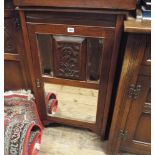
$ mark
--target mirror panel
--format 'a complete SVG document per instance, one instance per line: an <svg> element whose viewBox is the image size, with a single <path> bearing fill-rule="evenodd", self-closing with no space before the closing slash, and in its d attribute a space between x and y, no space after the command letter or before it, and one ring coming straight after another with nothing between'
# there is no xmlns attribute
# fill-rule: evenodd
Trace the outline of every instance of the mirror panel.
<svg viewBox="0 0 155 155"><path fill-rule="evenodd" d="M96 115L98 99L98 90L92 89L84 88L69 86L62 85L56 84L44 83L44 86L45 92L50 92L54 93L57 97L58 101L58 107L56 112L54 115L48 113L48 116L55 117L64 118L72 120L76 120L84 122L95 123L96 121Z"/></svg>
<svg viewBox="0 0 155 155"><path fill-rule="evenodd" d="M103 39L93 38L88 38L87 41L87 81L90 81L99 82L100 76L101 65L102 55L103 43Z"/></svg>
<svg viewBox="0 0 155 155"><path fill-rule="evenodd" d="M41 70L43 75L48 75L53 76L53 59L52 44L52 39L51 35L39 34L37 36L37 40L39 52L39 56L40 60Z"/></svg>

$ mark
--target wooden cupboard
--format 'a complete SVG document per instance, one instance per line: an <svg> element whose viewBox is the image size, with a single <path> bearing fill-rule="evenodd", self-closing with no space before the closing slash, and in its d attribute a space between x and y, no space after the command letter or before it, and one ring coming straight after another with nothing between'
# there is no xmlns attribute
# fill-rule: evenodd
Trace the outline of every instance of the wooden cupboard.
<svg viewBox="0 0 155 155"><path fill-rule="evenodd" d="M35 96L38 110L42 121L46 124L54 122L79 127L87 128L104 137L107 124L107 120L109 116L109 108L112 97L112 91L114 87L114 81L116 77L115 72L119 60L119 50L124 18L127 11L122 11L119 9L131 10L136 8L135 1L123 1L116 0L111 3L104 1L94 1L90 3L88 0L84 1L74 1L64 0L62 4L52 0L40 1L14 0L15 10L11 0L5 1L5 56L5 90L27 88L31 88ZM128 34L127 42L120 80L117 94L115 107L111 129L108 148L110 154L115 155L120 150L141 154L150 154L151 140L150 135L151 121L151 92L150 77L151 73L150 38L150 28L147 28L147 24L139 29L140 23L136 23L136 26L131 23L125 23L125 30ZM96 98L96 108L94 122L79 120L81 119L71 119L68 117L61 117L51 116L47 114L47 108L45 104L45 87L46 83L54 85L68 87L77 89L73 89L67 94L71 93L70 98L72 98L72 91L83 90L88 94L92 93ZM73 105L78 105L78 100L74 100ZM87 96L86 100L91 101L91 96ZM86 108L87 112L92 110ZM79 99L82 100L82 95Z"/></svg>
<svg viewBox="0 0 155 155"><path fill-rule="evenodd" d="M151 154L151 46L150 29L147 33L142 30L141 29L141 33L135 33L138 31L134 30L129 33L127 29L128 36L124 59L123 62L122 70L118 89L117 94L112 124L110 134L108 148L109 153L113 154L117 154L118 151L121 150L133 153L140 154ZM130 27L127 28L131 31Z"/></svg>
<svg viewBox="0 0 155 155"><path fill-rule="evenodd" d="M13 5L12 1L8 0L6 1L5 1L4 20L4 89L7 90L26 89L31 88L29 74L27 66L27 62L25 58L25 54L24 49L22 34L20 23L19 15L17 11L15 11Z"/></svg>
<svg viewBox="0 0 155 155"><path fill-rule="evenodd" d="M97 11L85 10L75 10L71 13L69 9L55 9L33 10L29 9L23 10L19 10L25 40L25 44L27 44L27 59L29 59L29 66L32 72L33 77L32 82L36 99L38 104L39 113L44 123L49 123L53 122L76 126L90 129L100 135L104 135L108 114L115 72L119 45L120 41L124 15L122 14L116 14ZM70 86L75 87L76 91L84 88L88 91L97 91L95 107L95 117L94 122L66 117L63 117L51 116L47 114L45 102L46 83L52 84L66 88ZM88 100L82 102L81 109L86 109L87 112L90 107L83 107L86 102L91 102L87 96ZM79 104L78 99L84 96L78 96L71 105L75 104ZM79 108L74 106L74 111ZM69 103L64 102L64 105ZM88 118L93 117L89 115Z"/></svg>

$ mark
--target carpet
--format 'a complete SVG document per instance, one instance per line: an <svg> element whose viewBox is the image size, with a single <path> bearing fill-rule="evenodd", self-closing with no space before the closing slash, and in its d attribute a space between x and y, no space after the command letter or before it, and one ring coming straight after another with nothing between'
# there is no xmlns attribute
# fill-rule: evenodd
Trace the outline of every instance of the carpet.
<svg viewBox="0 0 155 155"><path fill-rule="evenodd" d="M4 97L4 117L5 115L4 124L4 154L7 155L37 155L39 151L42 135L43 127L38 114L33 95L29 92L31 91L19 90L21 91L11 91L5 92Z"/></svg>

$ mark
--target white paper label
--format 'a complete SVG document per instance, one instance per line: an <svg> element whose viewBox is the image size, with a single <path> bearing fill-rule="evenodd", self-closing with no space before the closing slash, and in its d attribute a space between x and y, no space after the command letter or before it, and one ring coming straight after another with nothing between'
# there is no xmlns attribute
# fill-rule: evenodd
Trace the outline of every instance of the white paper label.
<svg viewBox="0 0 155 155"><path fill-rule="evenodd" d="M74 33L74 28L68 27L67 30L68 33Z"/></svg>

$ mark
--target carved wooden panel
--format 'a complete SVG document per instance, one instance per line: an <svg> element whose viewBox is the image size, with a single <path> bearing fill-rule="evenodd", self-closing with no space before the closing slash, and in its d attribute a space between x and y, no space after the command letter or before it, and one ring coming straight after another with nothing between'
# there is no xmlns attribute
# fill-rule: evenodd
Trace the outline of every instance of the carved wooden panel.
<svg viewBox="0 0 155 155"><path fill-rule="evenodd" d="M139 119L139 122L138 120L136 129L134 137L135 140L134 139L133 144L134 142L135 141L138 141L136 142L140 144L141 142L147 144L145 145L150 145L151 141L151 119L149 114L143 113Z"/></svg>
<svg viewBox="0 0 155 155"><path fill-rule="evenodd" d="M13 27L14 23L14 18L8 18L4 20L4 49L5 53L17 53L16 46L16 44L14 36L14 25Z"/></svg>
<svg viewBox="0 0 155 155"><path fill-rule="evenodd" d="M7 9L13 9L13 0L4 0L4 8Z"/></svg>
<svg viewBox="0 0 155 155"><path fill-rule="evenodd" d="M141 90L139 95L136 99L132 99L131 107L130 110L127 121L125 131L129 132L128 133L126 140L122 141L122 144L123 150L129 151L137 153L143 151L144 154L150 154L151 140L151 95L150 97L151 91L151 80L150 76L139 75L137 83L137 85L141 85Z"/></svg>
<svg viewBox="0 0 155 155"><path fill-rule="evenodd" d="M141 96L142 94L145 98L144 97L143 110L141 111L141 115L139 117L139 121L138 119L137 124L134 136L134 140L138 141L139 142L145 142L146 144L149 143L150 145L151 141L151 93L150 82L150 78L151 77L147 76L144 78L142 77L144 76L140 77L139 82L143 82L142 86L145 88L142 89ZM142 81L145 80L145 82Z"/></svg>
<svg viewBox="0 0 155 155"><path fill-rule="evenodd" d="M5 71L4 69L5 75L4 79L5 85L5 90L24 89L26 89L31 88L29 71L28 70L27 65L27 61L25 57L25 54L21 28L20 23L19 15L18 12L13 9L13 7L12 0L7 0L5 1L4 20L4 61L5 59L4 66ZM11 79L10 77L11 75Z"/></svg>
<svg viewBox="0 0 155 155"><path fill-rule="evenodd" d="M86 73L85 70L85 64L86 48L85 39L80 37L76 37L60 36L54 36L54 66L55 64L54 70L55 68L54 76L59 77L71 79L81 80L85 80Z"/></svg>

